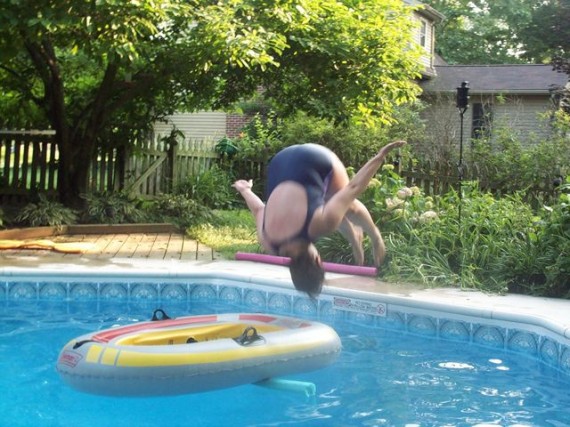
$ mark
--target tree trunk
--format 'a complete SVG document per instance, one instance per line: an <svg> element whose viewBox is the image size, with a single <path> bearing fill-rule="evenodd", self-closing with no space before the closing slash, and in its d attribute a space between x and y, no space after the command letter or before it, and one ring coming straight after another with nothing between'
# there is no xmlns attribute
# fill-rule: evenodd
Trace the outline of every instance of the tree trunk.
<svg viewBox="0 0 570 427"><path fill-rule="evenodd" d="M92 161L97 152L98 136L105 125L110 113L116 109L110 103L113 93L114 84L118 68L116 64L108 64L103 79L93 102L83 120L78 120L75 124L74 132L66 139L62 141L60 154L64 160L60 162L60 174L59 193L61 202L67 206L78 209L83 209L85 202L81 196L87 192L89 172Z"/></svg>
<svg viewBox="0 0 570 427"><path fill-rule="evenodd" d="M44 95L36 101L45 112L47 117L56 133L55 139L59 150L58 181L58 193L60 202L71 208L83 209L85 202L81 196L87 192L90 165L97 151L101 130L107 126L109 117L129 101L150 88L146 77L141 77L136 84L121 85L117 81L118 63L107 64L103 77L93 100L78 114L69 114L65 99L65 87L56 52L48 36L39 41L26 41L26 47L31 59L43 83Z"/></svg>
<svg viewBox="0 0 570 427"><path fill-rule="evenodd" d="M92 158L91 154L94 150L95 140L91 140L81 139L81 141L61 141L57 137L60 151L60 155L58 185L58 189L60 202L69 207L80 210L84 208L85 201L81 196L87 192L88 177Z"/></svg>

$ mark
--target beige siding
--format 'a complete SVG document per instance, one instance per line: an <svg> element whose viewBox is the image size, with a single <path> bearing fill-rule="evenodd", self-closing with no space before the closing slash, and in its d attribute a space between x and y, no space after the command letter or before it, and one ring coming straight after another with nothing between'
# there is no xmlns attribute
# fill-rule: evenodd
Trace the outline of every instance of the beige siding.
<svg viewBox="0 0 570 427"><path fill-rule="evenodd" d="M421 16L418 13L414 12L412 20L413 19L415 26L413 37L414 42L422 46L422 34L424 37L424 42L422 47L424 48L424 55L421 56L420 61L427 69L433 68L433 64L432 60L433 56L434 36L434 27L432 22ZM422 31L422 24L425 25L425 32Z"/></svg>
<svg viewBox="0 0 570 427"><path fill-rule="evenodd" d="M471 136L473 113L472 104L477 103L488 103L492 105L492 125L495 130L506 127L524 144L531 144L549 136L551 130L547 121L542 116L551 109L551 104L548 96L510 96L472 95L470 99L470 108L464 113L463 134L464 143L468 142ZM426 99L428 106L422 115L426 122L427 132L429 141L421 151L434 153L436 151L445 158L446 154L456 149L460 139L460 115L458 110L455 106L455 95L442 95L435 98Z"/></svg>
<svg viewBox="0 0 570 427"><path fill-rule="evenodd" d="M179 130L183 132L185 136L185 140L206 140L214 143L225 135L226 129L226 113L222 112L200 112L196 113L178 113L167 117L167 123L157 122L154 126L154 132L157 137L159 135L164 136L169 134L174 126Z"/></svg>
<svg viewBox="0 0 570 427"><path fill-rule="evenodd" d="M493 107L494 114L493 121L496 126L506 126L516 132L522 141L529 142L533 140L548 137L551 131L547 122L541 117L550 110L551 106L549 100L543 96L528 96L524 97L506 97L504 103L500 103L494 102Z"/></svg>

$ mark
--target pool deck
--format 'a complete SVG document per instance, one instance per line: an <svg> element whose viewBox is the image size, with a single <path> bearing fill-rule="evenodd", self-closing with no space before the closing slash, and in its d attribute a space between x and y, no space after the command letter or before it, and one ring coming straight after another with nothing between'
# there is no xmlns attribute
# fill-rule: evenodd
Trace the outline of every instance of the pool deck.
<svg viewBox="0 0 570 427"><path fill-rule="evenodd" d="M155 232L133 233L128 230L116 229L123 232L70 234L43 237L57 243L85 242L89 248L80 253L66 253L44 249L0 249L0 277L24 274L43 275L67 272L78 274L90 272L101 275L160 275L174 276L200 274L240 278L248 283L267 282L283 287L292 287L288 269L282 266L245 261L225 260L210 248L175 231L169 230L159 230ZM386 283L376 278L333 273L327 273L325 291L327 287L332 288L338 293L364 299L372 298L394 303L399 301L420 308L439 310L494 319L504 319L544 326L570 339L570 300L555 299L517 295L495 295L455 288L424 289L410 284Z"/></svg>

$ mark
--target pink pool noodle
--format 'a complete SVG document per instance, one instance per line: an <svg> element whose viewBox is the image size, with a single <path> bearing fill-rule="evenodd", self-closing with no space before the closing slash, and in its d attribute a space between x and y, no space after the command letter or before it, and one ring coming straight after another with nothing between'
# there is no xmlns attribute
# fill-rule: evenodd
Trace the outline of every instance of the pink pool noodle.
<svg viewBox="0 0 570 427"><path fill-rule="evenodd" d="M367 276L377 276L377 270L375 267L359 266L350 265L326 262L323 263L324 270L329 272ZM237 252L235 256L235 260L252 261L285 266L290 264L290 258L272 255L252 253Z"/></svg>

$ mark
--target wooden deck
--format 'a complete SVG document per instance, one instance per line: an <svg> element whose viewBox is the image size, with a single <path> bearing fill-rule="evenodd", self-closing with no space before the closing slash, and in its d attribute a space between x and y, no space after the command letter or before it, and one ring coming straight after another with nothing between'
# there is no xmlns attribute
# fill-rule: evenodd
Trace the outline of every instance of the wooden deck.
<svg viewBox="0 0 570 427"><path fill-rule="evenodd" d="M111 227L104 229L74 229L70 231L86 231L82 234L70 233L65 229L65 234L47 233L7 235L1 238L17 239L26 242L31 242L44 239L56 244L63 243L84 243L85 249L79 253L66 253L51 249L6 249L0 250L0 262L15 256L29 256L53 258L69 258L73 257L101 259L116 258L131 258L175 260L194 260L209 261L222 258L218 254L208 247L177 231L164 228L124 228Z"/></svg>

